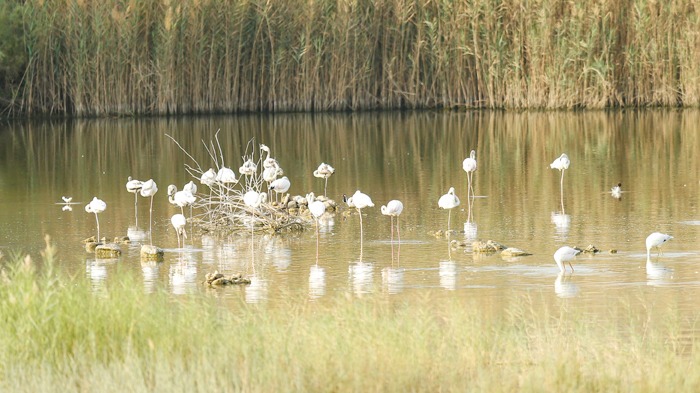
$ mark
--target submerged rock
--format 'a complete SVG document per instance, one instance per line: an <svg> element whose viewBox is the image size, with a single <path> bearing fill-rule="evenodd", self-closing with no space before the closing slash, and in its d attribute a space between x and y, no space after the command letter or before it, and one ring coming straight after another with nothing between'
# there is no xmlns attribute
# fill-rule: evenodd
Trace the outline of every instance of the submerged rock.
<svg viewBox="0 0 700 393"><path fill-rule="evenodd" d="M600 251L599 249L592 245L588 245L586 248L582 249L579 249L577 246L577 249L581 250L582 253L599 253Z"/></svg>
<svg viewBox="0 0 700 393"><path fill-rule="evenodd" d="M484 253L495 252L507 249L505 245L499 243L492 240L488 240L486 241L476 241L472 243L473 252L480 253Z"/></svg>
<svg viewBox="0 0 700 393"><path fill-rule="evenodd" d="M454 239L456 240L451 240L450 244L452 248L463 248L467 247L467 242L462 240L458 240Z"/></svg>
<svg viewBox="0 0 700 393"><path fill-rule="evenodd" d="M96 258L103 259L118 258L121 254L121 250L118 244L112 243L106 244L101 244L95 247L95 254Z"/></svg>
<svg viewBox="0 0 700 393"><path fill-rule="evenodd" d="M101 245L104 243L99 243L95 241L87 241L86 240L85 245L86 252L90 253L94 253L97 246Z"/></svg>
<svg viewBox="0 0 700 393"><path fill-rule="evenodd" d="M532 255L532 254L520 249L512 247L509 247L502 251L501 250L501 255L506 257L510 257L527 256Z"/></svg>
<svg viewBox="0 0 700 393"><path fill-rule="evenodd" d="M156 246L150 245L142 245L140 252L140 256L142 261L153 261L162 262L164 257L164 250Z"/></svg>

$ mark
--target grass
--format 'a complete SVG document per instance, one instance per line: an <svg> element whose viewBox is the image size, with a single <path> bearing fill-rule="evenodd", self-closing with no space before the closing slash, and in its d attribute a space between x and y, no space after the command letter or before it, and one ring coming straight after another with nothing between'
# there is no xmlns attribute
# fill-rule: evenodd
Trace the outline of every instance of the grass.
<svg viewBox="0 0 700 393"><path fill-rule="evenodd" d="M628 318L591 318L562 303L560 309L537 308L527 299L513 301L500 316L487 316L470 299L454 298L438 302L428 296L409 302L395 302L380 296L358 299L340 295L323 304L301 299L290 299L274 306L224 305L206 293L176 298L163 292L144 294L128 275L117 276L105 290L94 294L83 278L66 277L51 263L53 250L48 242L43 263L36 265L29 257L4 260L0 293L0 389L7 391L236 391L257 392L280 391L585 391L696 391L700 385L698 356L694 349L696 330L684 331L685 322L676 309L663 310L650 321L629 312Z"/></svg>
<svg viewBox="0 0 700 393"><path fill-rule="evenodd" d="M505 1L325 0L244 1L208 0L7 1L14 28L0 29L1 40L17 48L15 57L3 59L0 44L0 79L12 100L2 105L11 114L55 114L85 116L240 112L255 111L333 111L408 108L580 108L671 106L698 106L700 70L697 47L700 22L698 6L691 0L664 2L600 0L565 2L555 0Z"/></svg>

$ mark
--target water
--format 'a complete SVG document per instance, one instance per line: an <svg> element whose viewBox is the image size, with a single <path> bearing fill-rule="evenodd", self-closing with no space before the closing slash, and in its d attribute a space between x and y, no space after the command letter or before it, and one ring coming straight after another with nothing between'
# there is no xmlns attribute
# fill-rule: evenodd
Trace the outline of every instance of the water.
<svg viewBox="0 0 700 393"><path fill-rule="evenodd" d="M582 312L650 316L656 307L671 306L697 314L700 291L700 269L698 191L700 184L700 138L695 126L700 122L698 111L644 111L571 113L435 112L215 117L164 119L120 119L13 123L0 126L0 246L5 253L28 252L37 255L47 233L58 248L60 268L89 280L97 291L119 270L127 270L142 280L144 293L164 288L175 296L204 290L222 298L268 304L297 293L319 302L343 292L355 297L378 292L395 302L430 293L436 299L455 296L477 298L485 311L499 313L513 300L526 298L545 307L568 302ZM180 210L167 202L167 186L172 183L180 188L191 179L184 167L192 162L167 135L172 136L205 167L212 165L202 144L212 140L217 129L227 164L237 170L250 140L268 145L292 182L290 194L323 193L323 181L311 175L321 162L331 163L337 171L328 181L328 196L337 200L359 189L370 195L376 206L364 209L364 242L360 251L359 218L339 214L322 226L317 260L315 231L280 235L245 234L221 238L193 230L185 248L180 250L169 218ZM155 179L160 190L154 200L153 243L167 250L164 263L140 262L140 243L147 242L148 200L139 196L137 217L134 213L134 196L124 188L128 175L140 180ZM95 195L105 201L108 209L99 215L101 234L109 238L128 235L134 240L117 260L99 260L86 252L81 241L96 233L95 217L83 208ZM467 241L467 248L450 248L449 239L432 235L447 228L448 212L438 209L437 201L452 185L463 203L451 213L451 228L461 232L453 238ZM560 276L551 254L562 245L586 247L590 243L604 252L580 256L572 262L576 273ZM514 258L470 253L472 239L489 239L530 252L531 256ZM252 285L211 290L201 284L206 274L216 270L228 274L242 272L252 277ZM381 215L379 207L392 199L401 199L405 207L400 219L401 243L391 241L390 218ZM676 237L647 263L644 239L656 230ZM475 193L470 217L467 195L467 179L461 161L476 149ZM548 165L564 151L572 161L564 175L563 201L560 194L560 173ZM73 196L73 211L63 211L61 196ZM621 181L622 199L613 198L609 190Z"/></svg>

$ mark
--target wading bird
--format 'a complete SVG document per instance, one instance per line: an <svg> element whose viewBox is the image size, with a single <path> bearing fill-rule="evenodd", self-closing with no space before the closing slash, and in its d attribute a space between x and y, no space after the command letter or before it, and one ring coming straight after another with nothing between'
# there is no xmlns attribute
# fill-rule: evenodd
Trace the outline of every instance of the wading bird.
<svg viewBox="0 0 700 393"><path fill-rule="evenodd" d="M271 168L275 167L279 168L279 164L276 159L270 157L270 148L264 144L260 144L260 150L266 152L266 156L264 160L263 161L263 167L266 168Z"/></svg>
<svg viewBox="0 0 700 393"><path fill-rule="evenodd" d="M327 182L329 177L334 174L334 168L330 165L325 163L321 163L317 169L313 173L314 177L321 178L325 179L324 190L324 196L327 196L326 189L327 191Z"/></svg>
<svg viewBox="0 0 700 393"><path fill-rule="evenodd" d="M319 245L319 240L320 236L319 223L320 218L325 212L326 208L324 203L318 200L315 200L315 196L311 193L307 194L306 198L308 202L308 206L309 210L314 218L316 222L317 251L316 257L318 261Z"/></svg>
<svg viewBox="0 0 700 393"><path fill-rule="evenodd" d="M474 197L473 184L472 186L473 174L477 168L477 162L475 158L475 151L471 150L469 157L463 160L463 171L467 172L468 180L468 199L470 191L473 198Z"/></svg>
<svg viewBox="0 0 700 393"><path fill-rule="evenodd" d="M440 208L448 210L448 223L447 230L449 231L450 227L451 213L451 209L452 209L460 205L460 199L455 195L455 191L454 187L450 187L449 191L445 194L439 198L438 205Z"/></svg>
<svg viewBox="0 0 700 393"><path fill-rule="evenodd" d="M561 272L562 273L566 273L566 269L564 263L567 262L571 268L573 274L574 269L570 261L576 257L581 251L577 249L567 246L563 246L557 250L554 254L554 259Z"/></svg>
<svg viewBox="0 0 700 393"><path fill-rule="evenodd" d="M672 235L665 234L658 232L654 232L647 237L646 240L647 257L649 257L651 252L651 248L656 248L658 253L662 253L660 247L666 242L674 238Z"/></svg>
<svg viewBox="0 0 700 393"><path fill-rule="evenodd" d="M127 181L126 186L127 191L134 194L135 198L135 204L134 202L135 210L135 224L137 228L138 226L137 202L138 195L142 187L143 182L132 178L133 177L129 176Z"/></svg>
<svg viewBox="0 0 700 393"><path fill-rule="evenodd" d="M61 196L63 197L61 197L64 202L64 203L68 204L69 202L70 204L73 198L71 197Z"/></svg>
<svg viewBox="0 0 700 393"><path fill-rule="evenodd" d="M186 217L182 214L176 214L171 217L171 223L175 229L178 240L178 248L182 248L185 244L185 240L187 237L185 228L186 224ZM180 240L180 236L182 236L182 246Z"/></svg>
<svg viewBox="0 0 700 393"><path fill-rule="evenodd" d="M561 174L560 187L560 192L562 199L562 208L563 206L563 183L564 171L569 168L570 164L569 158L564 152L550 164L550 168L560 170Z"/></svg>
<svg viewBox="0 0 700 393"><path fill-rule="evenodd" d="M184 207L192 205L196 201L196 197L189 192L185 190L177 191L177 187L173 184L168 186L168 199L171 204L181 207L181 212L184 216Z"/></svg>
<svg viewBox="0 0 700 393"><path fill-rule="evenodd" d="M362 251L363 237L363 223L361 209L368 207L375 207L370 197L358 190L352 196L348 198L344 195L343 196L344 201L346 202L348 206L357 210L360 217L361 235L361 249Z"/></svg>
<svg viewBox="0 0 700 393"><path fill-rule="evenodd" d="M143 183L141 188L140 193L142 197L151 197L149 212L149 237L152 245L152 239L151 235L152 227L152 216L153 200L153 196L158 192L157 184L152 180L154 179L150 179Z"/></svg>
<svg viewBox="0 0 700 393"><path fill-rule="evenodd" d="M275 180L271 183L270 184L269 189L274 191L278 194L283 194L288 191L291 185L290 181L289 180L286 176L283 177ZM276 197L277 200L277 195Z"/></svg>
<svg viewBox="0 0 700 393"><path fill-rule="evenodd" d="M99 243L100 235L100 229L98 217L98 213L102 213L106 208L106 203L95 196L92 201L85 206L85 211L88 213L93 213L95 214L97 229L97 240Z"/></svg>
<svg viewBox="0 0 700 393"><path fill-rule="evenodd" d="M391 220L391 239L393 243L393 230L394 228L393 219L395 216L397 221L396 226L399 243L400 242L399 219L400 214L401 214L403 209L403 205L401 201L397 200L391 200L385 205L381 206L380 210L383 215L390 216Z"/></svg>

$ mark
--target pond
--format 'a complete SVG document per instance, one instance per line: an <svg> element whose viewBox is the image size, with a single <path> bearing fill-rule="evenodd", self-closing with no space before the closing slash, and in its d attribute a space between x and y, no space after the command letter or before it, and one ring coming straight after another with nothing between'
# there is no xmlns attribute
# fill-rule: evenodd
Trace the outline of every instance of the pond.
<svg viewBox="0 0 700 393"><path fill-rule="evenodd" d="M298 293L320 302L339 293L360 297L368 293L383 294L391 301L402 301L429 293L437 299L456 296L479 299L484 311L498 313L512 300L523 296L544 307L566 301L583 312L610 313L617 299L625 298L622 314L646 315L653 305L669 305L697 314L700 294L700 267L698 192L700 185L700 132L700 111L643 111L605 112L414 112L406 113L250 115L173 118L84 120L6 123L0 126L0 251L39 253L47 233L57 247L59 268L88 279L99 292L116 270L126 270L141 278L144 292L162 289L177 295L205 290L225 300L241 298L250 303L272 304L281 298ZM318 250L314 228L298 233L217 236L190 228L186 247L180 249L169 217L181 210L168 202L166 188L173 183L179 188L192 179L184 167L192 162L169 136L178 141L202 166L214 166L204 147L217 133L227 162L237 172L249 143L268 145L291 182L290 195L323 194L324 181L311 175L322 161L336 168L328 183L328 196L339 202L340 211L321 228ZM136 214L133 195L124 188L129 176L142 180L154 179L160 190L154 200L152 242L166 250L163 263L141 262L139 250L147 238L149 216L148 199L139 197ZM96 195L108 205L99 218L101 235L109 238L131 235L132 243L123 246L121 258L101 260L86 251L82 240L96 233L95 216L85 212L84 206ZM552 254L563 245L599 248L600 254L582 254L572 261L575 271L560 275ZM252 285L210 289L201 284L206 274L215 271L230 274L241 272L253 278ZM513 258L472 252L471 241L488 239L529 252L533 255ZM342 194L352 195L358 189L370 196L376 206L363 209L363 239L358 215L343 215ZM450 212L450 227L458 232L449 238L434 233L448 228L448 211L438 208L438 199L453 186L462 203ZM394 198L405 204L400 219L400 242L379 207ZM647 261L645 237L656 230L675 236ZM475 149L478 167L473 176L474 199L467 199L468 181L461 162ZM564 152L572 164L563 174L549 165ZM611 187L622 182L621 198L613 197ZM62 205L61 196L72 196L73 205ZM463 241L467 247L451 247L452 239Z"/></svg>

